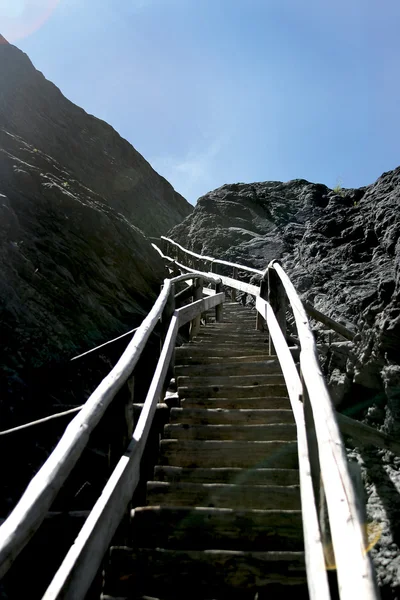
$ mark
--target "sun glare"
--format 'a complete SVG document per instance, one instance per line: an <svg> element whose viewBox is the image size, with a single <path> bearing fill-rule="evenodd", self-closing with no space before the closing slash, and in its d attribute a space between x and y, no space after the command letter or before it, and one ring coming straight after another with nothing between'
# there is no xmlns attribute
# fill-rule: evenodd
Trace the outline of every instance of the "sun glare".
<svg viewBox="0 0 400 600"><path fill-rule="evenodd" d="M48 20L60 0L0 0L0 33L11 43L24 38L36 31Z"/></svg>

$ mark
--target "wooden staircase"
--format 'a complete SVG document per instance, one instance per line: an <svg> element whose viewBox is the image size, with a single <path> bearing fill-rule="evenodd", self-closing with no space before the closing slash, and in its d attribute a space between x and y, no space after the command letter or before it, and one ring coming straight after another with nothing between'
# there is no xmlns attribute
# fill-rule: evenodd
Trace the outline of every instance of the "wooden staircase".
<svg viewBox="0 0 400 600"><path fill-rule="evenodd" d="M255 330L255 312L236 303L225 303L223 322L206 324L192 341L176 349L175 368L179 406L172 409L160 443L159 462L154 471L154 480L147 483L147 505L133 510L131 516L131 541L129 547L112 547L106 564L103 599L216 600L226 599L257 600L279 598L279 594L294 593L299 600L308 598L304 560L296 433L292 411L278 360L269 354L267 334Z"/></svg>

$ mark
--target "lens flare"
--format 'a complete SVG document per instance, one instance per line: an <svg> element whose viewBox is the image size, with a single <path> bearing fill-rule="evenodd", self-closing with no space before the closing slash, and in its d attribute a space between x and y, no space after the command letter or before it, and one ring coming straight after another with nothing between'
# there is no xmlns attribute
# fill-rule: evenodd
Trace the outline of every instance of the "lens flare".
<svg viewBox="0 0 400 600"><path fill-rule="evenodd" d="M383 528L381 523L374 522L364 524L366 541L365 553L368 553L375 545L379 540L381 536ZM324 543L325 566L327 570L335 570L336 567L335 559L332 542Z"/></svg>
<svg viewBox="0 0 400 600"><path fill-rule="evenodd" d="M60 0L0 0L0 32L11 44L26 37L38 30L50 17Z"/></svg>

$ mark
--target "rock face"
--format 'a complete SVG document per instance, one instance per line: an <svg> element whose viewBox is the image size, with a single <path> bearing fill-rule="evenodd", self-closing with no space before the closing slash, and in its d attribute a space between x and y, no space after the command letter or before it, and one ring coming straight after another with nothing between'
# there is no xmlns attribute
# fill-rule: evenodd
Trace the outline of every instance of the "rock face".
<svg viewBox="0 0 400 600"><path fill-rule="evenodd" d="M329 380L333 399L339 408L393 434L399 434L400 427L400 168L381 176L374 184L360 189L340 189L333 191L322 185L296 180L285 183L273 182L226 185L200 198L194 212L167 235L196 252L264 269L270 260L279 258L303 299L311 302L318 309L356 332L355 343L337 340L329 346L321 331L315 330L319 341L325 342L324 368ZM400 509L400 459L389 452L366 448L350 451L349 457L361 464L366 492L368 517L382 529L382 535L372 552L383 599L400 599L400 579L399 569L400 553L399 519Z"/></svg>
<svg viewBox="0 0 400 600"><path fill-rule="evenodd" d="M400 168L384 175L374 184L360 189L333 191L322 185L296 180L285 183L273 182L226 185L200 198L194 212L168 234L185 246L198 252L264 269L271 259L280 259L303 298L313 303L316 308L355 330L357 345L347 375L351 382L370 391L368 395L386 392L392 414L399 409L398 384L400 356ZM348 348L343 358L338 358L339 369L346 371L346 358L350 352ZM338 347L336 354L343 354L346 348Z"/></svg>
<svg viewBox="0 0 400 600"><path fill-rule="evenodd" d="M34 68L28 57L1 37L0 44L0 332L2 343L0 351L0 410L1 430L47 413L44 388L52 387L50 395L58 401L57 385L64 386L64 397L69 388L71 404L80 404L89 390L84 393L82 384L75 391L69 382L54 381L55 387L48 385L59 365L76 355L134 327L151 306L164 274L163 265L145 235L158 236L191 212L192 208L137 152L108 125L68 101L55 86ZM92 367L93 381L88 381L88 389L102 371ZM47 369L46 374L38 375L41 369Z"/></svg>
<svg viewBox="0 0 400 600"><path fill-rule="evenodd" d="M109 206L152 237L161 235L188 215L192 209L191 205L175 191L165 179L157 174L142 156L108 124L90 115L64 97L60 90L35 69L27 56L15 47L6 43L3 37L4 42L0 44L0 127L20 137L34 148L53 158L70 176L69 184L75 180L106 199Z"/></svg>
<svg viewBox="0 0 400 600"><path fill-rule="evenodd" d="M0 42L0 244L0 431L55 412L62 406L80 406L113 365L129 339L81 361L70 363L71 358L108 340L138 325L153 303L164 275L164 266L146 236L159 236L191 212L192 208L139 154L108 125L68 101L55 86L34 68L28 57L1 37ZM48 448L42 439L43 455L27 469L25 483L46 455Z"/></svg>

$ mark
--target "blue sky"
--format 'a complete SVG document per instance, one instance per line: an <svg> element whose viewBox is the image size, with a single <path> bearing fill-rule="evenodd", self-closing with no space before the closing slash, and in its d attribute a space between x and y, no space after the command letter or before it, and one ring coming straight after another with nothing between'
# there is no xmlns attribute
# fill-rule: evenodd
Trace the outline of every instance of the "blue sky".
<svg viewBox="0 0 400 600"><path fill-rule="evenodd" d="M400 79L397 72L400 59L400 0L6 0L0 0L0 32L29 55L35 66L57 85L68 98L91 113L107 121L192 203L201 195L225 183L303 178L333 187L339 180L344 187L356 187L373 182L381 173L400 165Z"/></svg>

